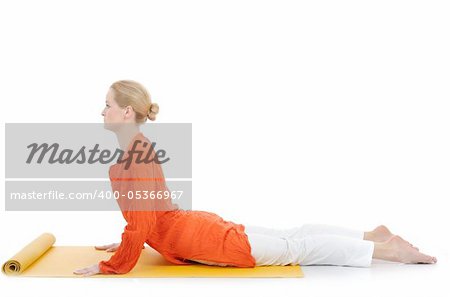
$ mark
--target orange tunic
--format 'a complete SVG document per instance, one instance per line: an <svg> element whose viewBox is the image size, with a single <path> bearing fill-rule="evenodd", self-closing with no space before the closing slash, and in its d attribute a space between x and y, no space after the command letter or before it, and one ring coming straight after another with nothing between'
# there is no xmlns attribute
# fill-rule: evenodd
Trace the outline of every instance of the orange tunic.
<svg viewBox="0 0 450 297"><path fill-rule="evenodd" d="M255 260L251 253L251 248L243 225L224 220L219 216L211 212L186 210L179 209L177 205L172 203L170 199L166 200L150 199L152 200L122 199L117 200L127 224L122 235L122 241L114 255L107 261L99 262L100 272L104 274L121 274L129 272L135 265L138 260L145 242L161 254L169 262L183 265L190 264L195 260L204 263L211 262L222 266L226 265L240 267L255 267ZM119 196L128 197L128 192L145 191L168 191L160 164L154 162L148 163L137 163L134 158L129 168L125 169L126 163L118 163L111 166L109 174L113 191L118 191ZM149 144L145 149L142 143L152 144L142 133L138 133L131 142L127 152L129 152L134 142L140 139L141 143L135 149L144 151L144 156L149 148ZM122 160L130 155L126 152Z"/></svg>

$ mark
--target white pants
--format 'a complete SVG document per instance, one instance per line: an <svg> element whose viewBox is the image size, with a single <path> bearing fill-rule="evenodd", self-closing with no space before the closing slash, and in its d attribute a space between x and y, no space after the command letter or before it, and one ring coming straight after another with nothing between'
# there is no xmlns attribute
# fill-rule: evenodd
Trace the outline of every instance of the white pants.
<svg viewBox="0 0 450 297"><path fill-rule="evenodd" d="M364 232L340 227L325 225L313 224L307 224L300 227L296 227L288 229L275 229L257 226L245 226L245 233L247 234L251 247L251 252L256 261L256 266L277 265L334 265L345 266L368 267L371 265L374 248L374 242L363 240L364 236Z"/></svg>

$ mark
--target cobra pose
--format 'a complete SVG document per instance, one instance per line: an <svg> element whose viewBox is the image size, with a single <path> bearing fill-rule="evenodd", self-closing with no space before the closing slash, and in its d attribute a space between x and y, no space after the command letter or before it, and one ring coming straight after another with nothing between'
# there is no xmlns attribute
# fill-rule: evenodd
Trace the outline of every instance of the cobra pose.
<svg viewBox="0 0 450 297"><path fill-rule="evenodd" d="M95 248L114 253L109 260L100 262L88 267L75 270L74 273L86 276L98 274L124 274L133 269L146 242L169 262L180 265L188 265L194 263L222 266L249 267L273 265L329 265L369 267L373 258L410 264L419 263L433 264L437 262L437 258L425 254L403 238L390 232L386 226L379 226L369 231L356 230L335 226L315 224L306 224L286 229L279 229L260 226L245 225L225 220L213 212L180 209L169 200L156 200L152 203L145 200L117 200L127 223L122 234L120 242ZM116 135L121 149L125 151L125 157L133 158L126 153L132 149L147 151L151 148L151 141L145 137L139 128L148 119L154 121L159 111L158 104L152 103L149 92L140 84L134 81L122 80L112 84L106 96L106 105L102 113L106 129L113 131ZM111 166L109 172L112 189L121 193L132 191L167 191L164 175L160 164L156 162L142 163L133 159L130 164L119 162ZM149 153L154 157L155 151Z"/></svg>

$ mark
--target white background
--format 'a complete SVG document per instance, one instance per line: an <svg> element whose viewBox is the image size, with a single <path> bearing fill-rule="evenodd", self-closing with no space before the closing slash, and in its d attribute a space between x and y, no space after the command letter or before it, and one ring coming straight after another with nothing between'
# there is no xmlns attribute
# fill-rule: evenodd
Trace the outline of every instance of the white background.
<svg viewBox="0 0 450 297"><path fill-rule="evenodd" d="M283 228L309 223L325 223L366 230L383 223L426 252L439 258L437 265L405 265L374 263L373 268L305 267L305 279L29 279L0 277L0 290L11 295L34 294L52 296L103 295L116 296L161 295L206 296L212 294L223 296L251 294L266 296L281 293L286 296L311 295L355 296L370 295L424 296L448 294L449 255L448 246L449 153L450 5L444 1L75 1L0 1L0 42L1 122L62 122L79 123L102 122L101 112L109 85L118 79L134 79L145 85L161 108L156 122L193 123L193 209L211 211L237 223ZM29 241L43 232L55 233L58 245L91 245L118 242L125 223L119 212L6 212L1 200L0 261L5 261ZM4 165L4 129L1 129L1 160Z"/></svg>

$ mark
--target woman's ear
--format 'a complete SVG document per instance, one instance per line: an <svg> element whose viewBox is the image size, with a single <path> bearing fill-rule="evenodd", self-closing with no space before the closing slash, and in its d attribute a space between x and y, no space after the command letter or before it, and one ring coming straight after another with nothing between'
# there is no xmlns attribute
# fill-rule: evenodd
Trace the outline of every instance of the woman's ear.
<svg viewBox="0 0 450 297"><path fill-rule="evenodd" d="M130 106L126 106L124 110L124 118L131 118L133 114L133 108Z"/></svg>

